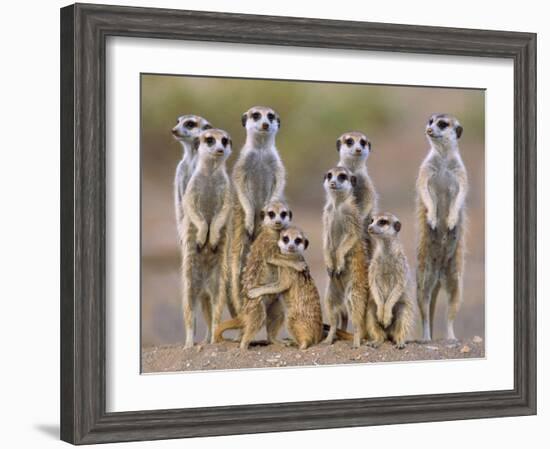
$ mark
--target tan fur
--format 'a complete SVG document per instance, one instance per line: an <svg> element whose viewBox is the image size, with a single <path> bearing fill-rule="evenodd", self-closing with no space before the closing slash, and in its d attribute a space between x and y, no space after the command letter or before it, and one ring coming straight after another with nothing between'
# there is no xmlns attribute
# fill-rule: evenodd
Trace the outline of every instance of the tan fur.
<svg viewBox="0 0 550 449"><path fill-rule="evenodd" d="M268 202L283 198L285 182L285 170L275 145L275 138L280 125L280 120L277 114L270 108L257 106L252 108L243 115L243 124L247 131L247 138L233 169L232 178L234 189L234 194L232 198L232 213L229 232L229 247L226 255L227 259L226 265L230 271L228 288L231 300L230 307L230 312L234 317L242 305L242 299L240 293L241 275L251 243L258 235L261 221L259 216L262 209ZM254 121L253 114L260 114L260 119ZM262 130L263 125L270 127L267 131ZM272 115L272 119L267 118Z"/></svg>
<svg viewBox="0 0 550 449"><path fill-rule="evenodd" d="M326 293L325 303L330 329L325 342L331 344L335 339L339 321L342 320L342 330L346 330L347 317L351 316L354 332L353 346L357 347L361 345L361 341L366 335L366 312L368 297L368 262L362 221L353 194L353 186L356 180L348 169L341 167L337 167L330 170L325 176L324 186L327 193L327 200L323 214L323 227L324 257L329 277L329 282ZM345 180L339 181L343 175Z"/></svg>
<svg viewBox="0 0 550 449"><path fill-rule="evenodd" d="M297 262L304 262L301 246L307 240L301 231L293 226L281 231L279 242L282 254L269 262L278 265L278 280L272 283L259 286L250 290L247 296L254 298L270 294L281 294L286 307L286 325L288 331L300 349L305 349L321 341L323 334L322 314L319 293L308 270L301 272L285 266L280 262L281 256L285 261L291 259ZM300 241L296 239L300 239L303 243L292 243ZM285 238L290 240L284 243Z"/></svg>
<svg viewBox="0 0 550 449"><path fill-rule="evenodd" d="M401 228L401 224L396 217L390 214L378 214L373 216L373 220L368 229L373 243L373 253L369 266L369 277L370 299L367 310L367 329L371 345L376 347L388 338L392 340L398 349L403 349L414 320L412 305L408 290L408 264L401 244L398 238L398 233Z"/></svg>
<svg viewBox="0 0 550 449"><path fill-rule="evenodd" d="M198 151L197 166L189 182L183 199L184 213L182 232L182 297L184 317L186 328L186 349L194 345L195 311L197 303L201 303L208 330L206 341L212 340L211 333L220 321L226 296L223 278L223 253L226 242L225 229L228 220L230 200L230 182L224 164L231 151L231 139L225 131L212 129L202 132L195 142L195 146ZM207 145L208 140L213 140L215 144Z"/></svg>
<svg viewBox="0 0 550 449"><path fill-rule="evenodd" d="M459 154L458 140L462 132L462 127L456 118L443 114L434 114L428 122L426 131L431 147L428 155L421 165L417 182L417 212L418 230L417 265L417 298L423 322L423 339L427 341L432 339L433 323L437 297L441 287L445 288L449 296L449 303L447 319L447 338L452 340L456 338L454 332L454 321L462 300L462 290L464 259L465 198L468 185L466 170ZM449 124L446 128L440 130L439 121Z"/></svg>

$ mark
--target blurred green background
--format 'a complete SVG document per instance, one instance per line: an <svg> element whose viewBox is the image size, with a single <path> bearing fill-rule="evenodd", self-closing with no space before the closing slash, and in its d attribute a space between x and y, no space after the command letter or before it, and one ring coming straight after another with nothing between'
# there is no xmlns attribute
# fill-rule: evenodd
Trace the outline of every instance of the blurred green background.
<svg viewBox="0 0 550 449"><path fill-rule="evenodd" d="M183 150L169 133L180 114L195 114L205 117L215 126L231 133L234 146L228 165L229 173L244 141L245 133L241 123L241 114L254 105L270 106L281 115L281 127L277 139L277 147L287 171L286 197L294 214L294 223L304 229L311 243L306 255L312 273L323 298L327 277L322 260L321 217L324 200L322 178L325 171L337 164L336 138L344 132L354 130L365 132L372 141L372 152L368 161L369 171L379 194L379 209L397 214L403 225L401 237L411 268L411 291L415 304L415 182L418 169L429 148L424 133L425 122L432 112L446 112L456 116L464 127L460 148L469 175L470 189L467 199L468 217L466 269L464 283L464 303L456 323L457 337L484 336L485 242L484 200L485 166L484 135L484 90L476 90L314 82L278 81L157 75L141 75L142 261L142 346L178 343L185 339L180 297L179 262L172 194L174 172ZM440 293L434 338L443 338L446 302ZM204 322L199 318L199 339L204 335ZM418 337L419 326L412 337Z"/></svg>

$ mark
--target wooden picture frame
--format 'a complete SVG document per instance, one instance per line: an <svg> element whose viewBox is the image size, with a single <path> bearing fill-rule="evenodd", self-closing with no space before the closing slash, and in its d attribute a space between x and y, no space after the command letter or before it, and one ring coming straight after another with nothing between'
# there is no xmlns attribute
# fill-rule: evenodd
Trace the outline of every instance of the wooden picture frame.
<svg viewBox="0 0 550 449"><path fill-rule="evenodd" d="M83 444L358 426L526 415L536 414L536 34L526 33L430 27L159 9L77 4L61 8L61 439L74 444ZM105 49L107 36L117 36L361 50L504 58L512 59L514 64L514 234L514 388L510 390L363 399L337 400L110 413L106 412L105 326L106 318L106 248Z"/></svg>

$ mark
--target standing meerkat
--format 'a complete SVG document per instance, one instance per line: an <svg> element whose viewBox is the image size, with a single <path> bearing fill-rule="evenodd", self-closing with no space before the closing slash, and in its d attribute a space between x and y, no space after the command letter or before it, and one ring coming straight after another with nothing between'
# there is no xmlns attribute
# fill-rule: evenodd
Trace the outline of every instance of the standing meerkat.
<svg viewBox="0 0 550 449"><path fill-rule="evenodd" d="M365 134L358 132L348 132L343 134L337 139L336 144L337 150L339 154L339 160L338 165L347 168L357 180L353 190L360 216L367 227L370 222L372 214L376 211L378 198L374 185L368 173L367 166L367 160L372 150L372 144Z"/></svg>
<svg viewBox="0 0 550 449"><path fill-rule="evenodd" d="M242 124L246 129L247 134L245 143L233 168L232 179L234 188L233 211L229 234L230 246L227 256L228 260L227 266L231 273L229 289L231 297L230 304L230 310L232 317L239 311L242 303L241 296L241 273L250 247L250 243L256 236L261 225L260 213L263 207L272 200L283 199L285 183L285 170L275 144L275 139L281 123L278 114L270 108L258 106L249 109L242 117Z"/></svg>
<svg viewBox="0 0 550 449"><path fill-rule="evenodd" d="M223 251L225 243L225 229L230 211L230 181L226 171L225 163L231 152L231 138L226 132L218 129L209 129L201 133L194 141L193 145L198 154L196 168L189 181L183 201L184 213L182 232L183 239L182 248L183 311L186 328L186 349L194 345L195 309L197 302L201 303L208 330L206 340L210 341L212 329L219 323L225 302L225 295L223 277Z"/></svg>
<svg viewBox="0 0 550 449"><path fill-rule="evenodd" d="M179 142L183 150L182 158L179 162L176 169L174 183L174 195L176 222L179 241L182 237L183 213L183 198L187 185L196 165L196 159L197 153L193 146L193 140L204 130L211 129L212 125L205 119L199 116L193 115L183 115L178 117L176 125L171 130L174 139Z"/></svg>
<svg viewBox="0 0 550 449"><path fill-rule="evenodd" d="M367 309L367 330L371 345L377 347L389 337L398 349L404 348L413 320L412 305L408 290L408 264L401 244L398 238L398 234L401 228L401 222L392 214L375 214L372 219L372 223L367 227L373 243L373 251L368 273L370 293L370 299Z"/></svg>
<svg viewBox="0 0 550 449"><path fill-rule="evenodd" d="M278 275L277 263L303 272L307 267L305 261L277 257L280 251L278 245L280 230L287 228L292 218L292 213L284 202L277 200L269 203L261 212L262 226L259 234L252 244L243 273L242 293L243 297L243 305L237 317L221 323L216 330L215 341L221 341L223 332L230 329L242 329L241 348L246 349L265 323L269 343L282 344L277 339L278 333L284 321L284 308L278 295L268 295L258 300L247 300L247 294L249 290L260 285L274 282Z"/></svg>
<svg viewBox="0 0 550 449"><path fill-rule="evenodd" d="M455 117L445 114L434 114L429 118L426 128L426 133L430 146L429 153L421 165L417 181L417 214L419 238L417 252L417 299L422 317L423 329L423 340L429 341L432 337L436 300L441 286L445 289L449 296L449 303L447 319L447 339L455 341L454 322L462 300L464 253L465 200L468 182L466 170L460 156L458 141L462 134L463 128Z"/></svg>
<svg viewBox="0 0 550 449"><path fill-rule="evenodd" d="M365 335L366 319L366 311L368 295L368 264L363 224L356 203L353 193L353 188L356 183L356 178L349 170L343 167L336 167L326 173L324 179L324 187L327 195L327 199L323 214L323 232L324 258L329 277L329 282L326 293L325 303L330 329L324 342L332 344L336 336L337 329L340 318L344 322L341 329L346 330L348 314L350 315L354 329L353 347L359 347Z"/></svg>
<svg viewBox="0 0 550 449"><path fill-rule="evenodd" d="M268 262L278 264L278 280L272 283L258 286L249 290L248 295L252 302L257 298L267 295L281 294L286 308L286 325L288 331L300 349L306 349L310 346L319 343L323 336L323 328L321 306L319 293L308 270L301 272L291 268L283 266L274 258ZM297 262L304 262L303 253L308 246L308 240L302 231L295 227L289 227L281 231L278 243L281 255L293 259Z"/></svg>

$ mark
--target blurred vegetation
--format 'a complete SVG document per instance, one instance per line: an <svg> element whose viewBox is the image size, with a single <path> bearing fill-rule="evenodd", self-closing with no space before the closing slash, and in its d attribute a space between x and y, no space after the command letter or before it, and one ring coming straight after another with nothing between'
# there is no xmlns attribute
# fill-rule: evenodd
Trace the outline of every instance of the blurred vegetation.
<svg viewBox="0 0 550 449"><path fill-rule="evenodd" d="M337 163L336 138L343 133L352 130L366 132L373 144L373 151L368 162L370 173L380 196L380 208L398 215L404 226L401 235L411 266L414 270L414 188L417 171L428 147L424 134L425 121L432 112L448 112L458 117L465 129L461 142L461 152L469 172L470 188L468 199L470 227L476 231L469 247L467 276L465 280L465 295L471 303L472 320L460 323L460 315L456 326L464 325L464 332L483 334L484 254L484 91L480 90L311 82L152 75L142 75L141 91L142 99L141 121L142 137L142 223L143 265L142 275L143 343L168 343L181 341L183 334L179 297L179 258L175 235L172 189L174 171L182 150L169 133L179 115L192 113L205 117L215 126L227 130L234 140L233 154L228 163L230 168L238 156L246 135L240 121L242 113L254 105L268 105L280 114L282 124L277 139L277 146L287 170L287 199L295 214L295 221L310 235L311 247L308 251L308 261L321 293L326 279L321 253L321 216L324 200L322 177L325 171Z"/></svg>

